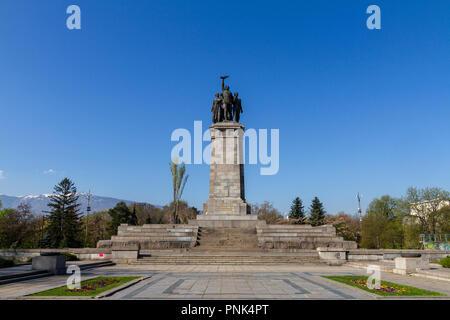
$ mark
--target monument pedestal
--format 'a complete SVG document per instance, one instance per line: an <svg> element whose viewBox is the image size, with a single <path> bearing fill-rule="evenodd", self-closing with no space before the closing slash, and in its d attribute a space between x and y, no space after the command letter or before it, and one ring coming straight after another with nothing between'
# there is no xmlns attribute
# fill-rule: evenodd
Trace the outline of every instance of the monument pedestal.
<svg viewBox="0 0 450 320"><path fill-rule="evenodd" d="M203 214L198 216L196 221L189 222L199 226L210 227L256 227L258 220L256 215L251 215L251 209L245 198L244 167L244 154L243 145L244 131L245 127L237 122L227 121L213 124L210 128L211 140L211 153L210 176L209 197L203 207Z"/></svg>
<svg viewBox="0 0 450 320"><path fill-rule="evenodd" d="M198 215L196 220L190 220L188 224L195 225L200 227L217 228L256 228L256 226L261 226L266 225L265 220L258 220L257 215L252 215L247 215Z"/></svg>

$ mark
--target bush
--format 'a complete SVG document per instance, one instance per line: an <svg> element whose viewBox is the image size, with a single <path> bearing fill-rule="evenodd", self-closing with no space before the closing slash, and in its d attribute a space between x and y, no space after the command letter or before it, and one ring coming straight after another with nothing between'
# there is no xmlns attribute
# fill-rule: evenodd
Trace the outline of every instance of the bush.
<svg viewBox="0 0 450 320"><path fill-rule="evenodd" d="M450 268L450 256L446 256L448 257L442 259L439 263L440 264L445 268Z"/></svg>
<svg viewBox="0 0 450 320"><path fill-rule="evenodd" d="M14 261L6 259L0 257L0 268L4 268L11 267L15 265Z"/></svg>
<svg viewBox="0 0 450 320"><path fill-rule="evenodd" d="M61 252L60 254L66 257L66 261L78 261L78 260L77 256L67 252Z"/></svg>

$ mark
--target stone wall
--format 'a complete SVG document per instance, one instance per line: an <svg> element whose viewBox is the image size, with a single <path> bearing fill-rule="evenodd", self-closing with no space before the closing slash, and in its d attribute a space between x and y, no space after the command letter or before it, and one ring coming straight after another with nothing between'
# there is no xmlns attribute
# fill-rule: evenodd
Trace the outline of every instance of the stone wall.
<svg viewBox="0 0 450 320"><path fill-rule="evenodd" d="M117 236L112 236L110 240L104 241L99 241L97 245L98 248L118 248L136 244L140 250L156 249L189 248L195 246L197 240L198 226L190 225L158 224L146 224L142 226L130 226L126 224L119 225Z"/></svg>
<svg viewBox="0 0 450 320"><path fill-rule="evenodd" d="M409 254L421 254L421 257L427 258L431 261L438 261L445 257L450 256L450 251L436 250L405 249L398 250L394 249L359 249L355 250L349 250L347 253L347 261L366 261L389 260L393 260L398 257L402 257L402 255Z"/></svg>
<svg viewBox="0 0 450 320"><path fill-rule="evenodd" d="M346 241L336 235L336 231L334 227L330 225L326 225L315 227L310 226L312 225L264 225L262 226L257 226L257 230L259 246L264 249L307 249L311 250L316 249L319 247L325 247L349 249L357 249L357 244L353 241Z"/></svg>

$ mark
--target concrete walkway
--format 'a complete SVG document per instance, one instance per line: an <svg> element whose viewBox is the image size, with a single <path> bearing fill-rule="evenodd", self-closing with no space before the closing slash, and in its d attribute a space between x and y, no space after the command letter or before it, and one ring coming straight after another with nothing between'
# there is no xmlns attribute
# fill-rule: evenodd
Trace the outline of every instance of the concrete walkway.
<svg viewBox="0 0 450 320"><path fill-rule="evenodd" d="M310 266L290 265L250 266L244 266L160 265L133 266L127 265L119 265L82 271L82 280L100 276L127 275L150 276L152 277L115 294L105 299L387 299L353 287L324 278L323 275L367 275L364 269L347 266L332 267L324 265ZM54 276L0 286L0 299L14 299L29 294L64 285L68 276ZM382 279L393 282L439 292L450 295L450 282L422 278L410 276L402 276L382 271Z"/></svg>

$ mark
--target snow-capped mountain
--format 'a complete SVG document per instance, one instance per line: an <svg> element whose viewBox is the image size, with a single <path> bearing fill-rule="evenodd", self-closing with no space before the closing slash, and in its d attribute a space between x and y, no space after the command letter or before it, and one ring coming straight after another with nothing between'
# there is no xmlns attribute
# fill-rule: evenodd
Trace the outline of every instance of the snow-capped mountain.
<svg viewBox="0 0 450 320"><path fill-rule="evenodd" d="M51 194L43 194L41 195L34 195L22 196L18 197L5 195L0 195L0 200L2 203L2 208L16 208L21 203L26 203L31 205L34 214L42 214L43 211L47 211L48 209L47 205L49 201ZM118 202L123 201L128 205L134 202L133 201L123 200L114 198L91 195L91 213L97 211L106 210L114 207ZM79 198L78 202L81 203L80 210L85 215L88 202L88 193L78 193Z"/></svg>

